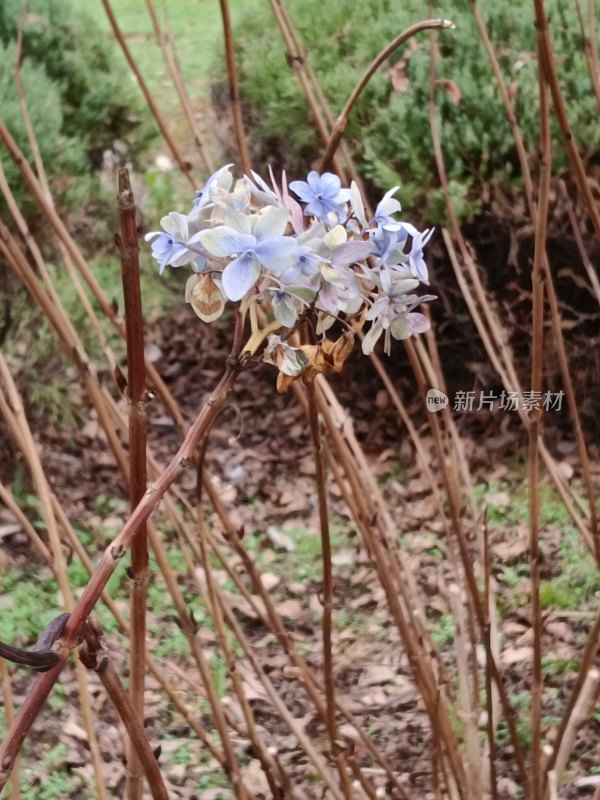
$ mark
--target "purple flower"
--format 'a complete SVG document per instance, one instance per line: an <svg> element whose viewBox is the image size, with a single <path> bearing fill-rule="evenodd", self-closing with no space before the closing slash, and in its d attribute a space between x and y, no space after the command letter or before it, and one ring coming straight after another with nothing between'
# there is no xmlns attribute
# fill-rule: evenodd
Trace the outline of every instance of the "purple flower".
<svg viewBox="0 0 600 800"><path fill-rule="evenodd" d="M311 215L322 220L326 220L329 214L333 214L339 219L345 216L344 204L350 200L350 190L341 188L340 178L330 172L322 175L315 171L311 171L307 177L307 181L294 181L290 183L290 188L303 202L307 204L304 211L305 215Z"/></svg>
<svg viewBox="0 0 600 800"><path fill-rule="evenodd" d="M146 235L162 274L167 266L189 265L194 272L187 284L186 297L201 320L208 322L221 317L226 300L241 301L244 314L256 303L266 303L273 318L265 333L281 328L291 331L297 327L301 312L316 318L316 332L319 337L339 318L368 320L370 327L364 339L363 351L370 354L379 338L384 338L385 352L390 353L391 342L428 329L427 317L414 312L417 304L434 298L427 296L419 298L414 293L420 281L428 281L423 251L434 231L418 231L413 225L397 220L400 204L394 197L397 187L384 194L371 219L367 218L359 187L354 183L346 190L334 174L311 171L305 181L293 181L289 186L284 172L278 184L271 171L269 184L254 172L235 183L228 164L210 176L196 197L192 211L187 216L173 212L161 220L161 229ZM301 373L308 363L307 357L276 337L271 337L263 357L291 378ZM255 352L265 339L254 318L249 350Z"/></svg>
<svg viewBox="0 0 600 800"><path fill-rule="evenodd" d="M391 352L391 338L398 340L408 339L414 334L426 332L430 326L429 322L423 314L416 312L410 312L403 310L392 318L382 317L374 321L370 329L363 339L362 350L365 355L371 354L382 333L384 334L384 351L388 356Z"/></svg>
<svg viewBox="0 0 600 800"><path fill-rule="evenodd" d="M433 228L421 232L409 223L402 223L401 230L397 235L399 239L405 242L409 234L412 239L410 249L407 254L410 271L417 278L425 283L429 283L427 266L424 260L423 249L433 234L435 229Z"/></svg>
<svg viewBox="0 0 600 800"><path fill-rule="evenodd" d="M392 197L398 191L399 187L397 186L389 190L384 196L376 208L374 218L372 221L376 222L378 227L386 231L396 231L401 229L402 223L393 219L392 214L399 212L401 208L400 202Z"/></svg>
<svg viewBox="0 0 600 800"><path fill-rule="evenodd" d="M149 232L144 239L151 242L152 256L159 264L159 274L162 275L167 265L178 267L189 264L198 258L198 254L190 251L186 245L189 235L188 221L186 216L172 211L168 216L161 218L162 231Z"/></svg>
<svg viewBox="0 0 600 800"><path fill-rule="evenodd" d="M161 232L152 232L153 237L151 244L152 257L159 263L159 274L162 275L166 266L172 258L176 258L178 254L186 250L185 246L181 243L176 242L173 237L169 234Z"/></svg>

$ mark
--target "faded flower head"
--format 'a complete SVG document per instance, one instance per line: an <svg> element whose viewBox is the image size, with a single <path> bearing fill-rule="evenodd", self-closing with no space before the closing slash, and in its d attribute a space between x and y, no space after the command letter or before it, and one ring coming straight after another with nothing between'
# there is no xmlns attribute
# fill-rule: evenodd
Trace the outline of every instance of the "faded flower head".
<svg viewBox="0 0 600 800"><path fill-rule="evenodd" d="M254 172L235 183L228 164L212 175L197 194L188 216L173 211L161 220L162 230L146 234L161 275L166 267L191 266L192 272L186 287L186 299L203 322L219 319L229 301L237 303L244 319L250 319L250 334L244 350L255 354L270 337L262 354L265 361L275 364L280 372L279 389L302 374L306 380L320 372L339 371L352 348L353 336L368 324L361 348L366 355L372 352L379 338L383 335L385 352L390 353L391 339L404 339L428 329L430 323L414 307L434 297L413 294L420 282L429 282L423 251L434 230L421 231L396 217L400 210L395 187L386 193L376 208L373 218L367 219L363 200L356 184L344 190L337 175L312 171L305 181L286 182L285 172L279 186L271 173L270 185ZM298 322L307 317L313 317L318 335L323 337L318 344L295 347L288 342ZM333 342L323 336L337 318L344 324L347 333ZM258 324L258 303L268 318Z"/></svg>

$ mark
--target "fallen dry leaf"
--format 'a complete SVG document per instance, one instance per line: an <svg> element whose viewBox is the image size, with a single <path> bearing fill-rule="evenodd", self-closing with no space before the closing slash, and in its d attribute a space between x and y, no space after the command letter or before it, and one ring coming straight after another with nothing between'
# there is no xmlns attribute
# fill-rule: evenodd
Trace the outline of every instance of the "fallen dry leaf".
<svg viewBox="0 0 600 800"><path fill-rule="evenodd" d="M245 786L254 796L270 796L270 790L268 781L260 762L258 759L252 759L248 764L240 767L241 776Z"/></svg>
<svg viewBox="0 0 600 800"><path fill-rule="evenodd" d="M295 544L291 538L275 527L269 526L266 531L267 536L275 546L277 548L289 552L293 552L295 549Z"/></svg>
<svg viewBox="0 0 600 800"><path fill-rule="evenodd" d="M501 653L501 657L502 663L509 666L525 661L530 661L533 653L533 648L528 646L523 647L509 647Z"/></svg>
<svg viewBox="0 0 600 800"><path fill-rule="evenodd" d="M303 616L302 604L297 599L290 599L281 603L276 606L276 611L279 616L284 617L292 618L297 620Z"/></svg>

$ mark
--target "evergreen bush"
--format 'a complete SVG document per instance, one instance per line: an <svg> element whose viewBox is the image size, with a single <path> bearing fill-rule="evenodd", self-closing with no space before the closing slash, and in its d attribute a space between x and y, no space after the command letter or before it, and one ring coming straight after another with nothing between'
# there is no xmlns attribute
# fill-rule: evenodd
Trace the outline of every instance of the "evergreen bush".
<svg viewBox="0 0 600 800"><path fill-rule="evenodd" d="M504 191L521 183L511 130L505 116L501 99L468 3L461 0L437 2L433 16L452 19L457 30L434 32L437 51L437 106L442 128L444 154L451 187L461 218L468 219L495 186ZM428 112L430 55L428 34L423 32L399 50L373 78L354 111L345 135L364 178L380 192L393 185L401 185L399 196L405 206L421 209L425 223L439 223L445 213L433 157ZM266 3L264 8L253 9L239 29L238 43L243 98L258 168L276 155L294 177L315 163L323 147L309 124L308 108L295 75L287 63L284 46ZM288 0L286 4L335 115L340 111L361 74L378 52L401 31L426 16L427 6L414 0L398 3L387 0L338 0L329 4L318 0ZM532 4L518 6L508 0L479 5L513 96L520 125L532 157L537 152L538 120L536 45ZM591 91L574 4L548 0L547 6L561 84L569 103L570 121L582 151L592 159L598 152L596 100ZM565 152L554 152L555 164L566 163Z"/></svg>
<svg viewBox="0 0 600 800"><path fill-rule="evenodd" d="M82 5L65 0L32 0L24 21L21 72L29 112L45 166L59 201L68 203L68 191L74 181L69 178L83 178L91 193L94 189L89 177L101 165L103 152L118 143L119 151L134 159L148 144L151 131L144 121L147 117L134 83L130 80L128 67L106 34L99 35L97 23ZM0 104L2 119L29 159L31 152L20 108L14 74L17 32L23 9L23 0L4 0L0 5ZM7 156L3 154L2 161L21 208L26 211L33 208L27 192Z"/></svg>

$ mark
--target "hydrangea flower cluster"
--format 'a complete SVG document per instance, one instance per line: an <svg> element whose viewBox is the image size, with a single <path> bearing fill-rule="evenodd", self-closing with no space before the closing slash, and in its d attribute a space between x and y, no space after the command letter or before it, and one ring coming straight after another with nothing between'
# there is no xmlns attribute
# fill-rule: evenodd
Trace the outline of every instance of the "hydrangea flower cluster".
<svg viewBox="0 0 600 800"><path fill-rule="evenodd" d="M279 187L272 174L270 187L256 172L235 182L228 164L212 175L197 194L189 215L172 212L161 220L162 230L146 234L162 275L166 267L190 266L193 272L186 284L186 300L205 323L218 319L224 311L226 301L239 302L242 314L250 313L253 334L245 349L255 352L269 335L264 359L276 363L284 374L296 376L310 367L311 359L301 348L292 348L285 342L301 317L312 309L317 320L317 333L321 335L338 319L345 320L347 329L360 330L366 322L372 323L362 342L363 353L369 354L383 334L385 353L390 353L391 338L399 340L429 329L426 317L413 309L422 301L435 298L413 294L420 282L429 282L422 251L434 230L420 231L395 217L402 207L394 196L399 187L389 190L378 205L372 219L367 219L361 194L356 184L345 190L335 174L310 172L306 181L292 181L288 187L284 173ZM271 314L269 324L260 331L255 320L257 302Z"/></svg>

